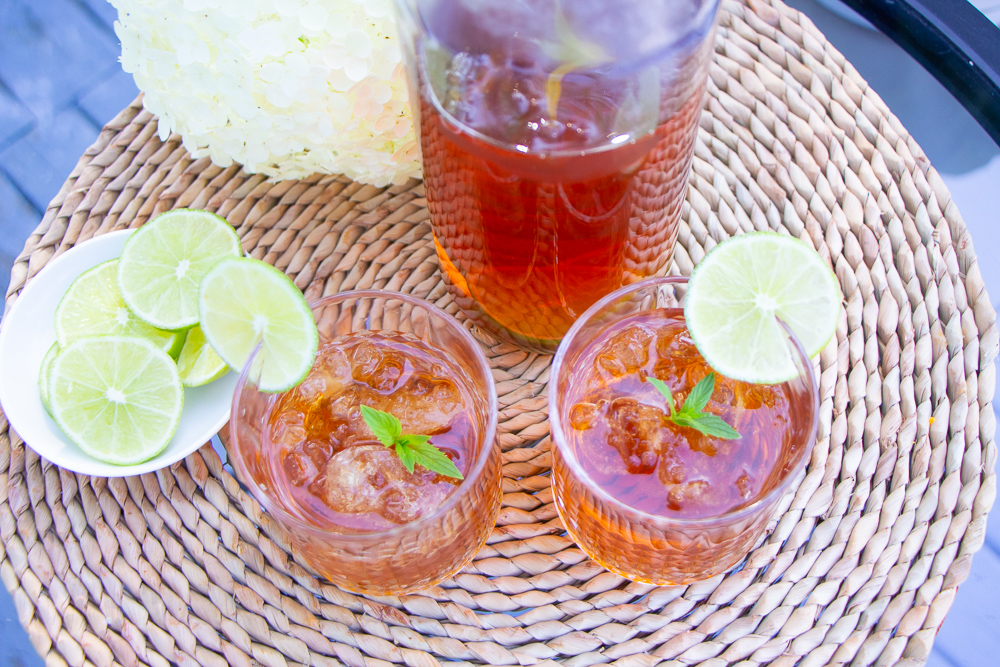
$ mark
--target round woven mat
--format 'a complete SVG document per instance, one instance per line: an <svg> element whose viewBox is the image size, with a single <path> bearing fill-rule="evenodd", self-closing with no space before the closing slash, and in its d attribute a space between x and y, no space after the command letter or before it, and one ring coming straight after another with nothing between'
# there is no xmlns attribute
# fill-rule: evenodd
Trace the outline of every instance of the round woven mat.
<svg viewBox="0 0 1000 667"><path fill-rule="evenodd" d="M996 487L993 397L998 333L969 235L941 179L895 117L806 18L776 1L725 4L673 271L685 274L718 241L737 232L768 228L786 231L813 244L835 269L846 301L836 340L820 355L821 426L807 475L783 501L774 529L735 572L684 588L633 584L596 566L565 536L551 500L545 390L549 360L485 338L500 397L500 444L504 453L504 505L490 541L465 572L419 595L368 600L317 579L294 559L284 534L240 486L210 446L166 470L126 479L92 478L62 471L36 456L0 418L0 573L34 645L48 664L331 665L434 665L439 661L498 664L687 664L720 665L922 664L983 538ZM140 224L170 207L199 207L219 212L235 226L246 250L286 271L311 298L357 287L409 291L457 313L439 275L420 183L380 190L331 176L276 183L188 156L177 137L158 141L155 122L137 100L108 125L74 170L14 266L6 306L53 256L94 235Z"/></svg>

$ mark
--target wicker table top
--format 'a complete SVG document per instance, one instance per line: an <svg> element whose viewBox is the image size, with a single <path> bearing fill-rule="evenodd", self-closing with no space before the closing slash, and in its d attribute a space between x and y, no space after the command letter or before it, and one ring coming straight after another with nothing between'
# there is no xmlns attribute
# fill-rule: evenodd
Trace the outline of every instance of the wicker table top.
<svg viewBox="0 0 1000 667"><path fill-rule="evenodd" d="M779 2L725 2L673 272L684 274L719 240L741 231L777 228L811 242L834 266L846 303L836 338L819 357L822 405L819 439L802 482L785 498L774 528L736 571L685 588L632 584L592 563L564 534L550 497L546 389L549 360L478 335L488 350L500 397L500 443L504 453L504 505L489 543L463 573L419 595L374 599L347 593L317 578L296 560L283 533L238 484L211 446L158 473L123 479L93 478L66 472L41 459L0 419L0 572L36 649L50 665L297 665L433 665L441 661L496 664L730 665L921 664L984 537L986 517L996 494L993 396L998 334L969 234L944 184L914 141L876 95L805 17ZM110 122L70 175L14 266L6 306L53 256L92 236L141 224L164 209L188 206L218 211L235 226L247 251L287 272L310 298L347 289L372 287L411 292L458 314L439 277L420 183L381 189L327 175L277 183L189 157L175 135L162 143L140 98Z"/></svg>

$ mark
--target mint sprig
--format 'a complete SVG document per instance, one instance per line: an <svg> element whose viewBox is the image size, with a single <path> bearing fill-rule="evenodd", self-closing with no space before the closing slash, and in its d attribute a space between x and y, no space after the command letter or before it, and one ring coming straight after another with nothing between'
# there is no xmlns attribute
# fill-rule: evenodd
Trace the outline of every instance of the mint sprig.
<svg viewBox="0 0 1000 667"><path fill-rule="evenodd" d="M390 413L362 405L361 412L365 423L380 442L387 447L393 448L397 456L410 473L413 473L416 463L427 469L445 476L464 480L463 475L449 458L433 444L429 442L431 436L416 434L403 434L400 420Z"/></svg>
<svg viewBox="0 0 1000 667"><path fill-rule="evenodd" d="M684 403L679 408L675 408L671 390L664 382L655 378L647 378L665 398L670 410L669 418L677 425L694 429L706 435L724 439L738 439L742 435L722 419L716 415L704 412L704 408L708 403L714 390L715 378L714 373L710 373L694 386Z"/></svg>

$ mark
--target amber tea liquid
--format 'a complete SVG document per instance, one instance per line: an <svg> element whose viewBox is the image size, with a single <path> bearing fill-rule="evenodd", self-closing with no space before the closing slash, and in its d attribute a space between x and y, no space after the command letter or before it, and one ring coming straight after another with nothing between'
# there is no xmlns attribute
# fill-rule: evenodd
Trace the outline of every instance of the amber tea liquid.
<svg viewBox="0 0 1000 667"><path fill-rule="evenodd" d="M575 319L599 298L628 283L662 273L670 261L688 178L701 107L711 38L662 71L594 73L571 71L553 75L559 64L546 56L546 50L496 32L489 23L497 17L448 4L447 20L433 14L426 20L442 24L437 37L448 43L476 42L470 49L447 57L443 65L430 46L419 46L419 129L425 187L439 262L451 290L463 310L483 326L529 349L552 352ZM648 117L642 123L634 118L642 98Z"/></svg>
<svg viewBox="0 0 1000 667"><path fill-rule="evenodd" d="M812 405L788 384L768 386L743 383L715 373L715 389L704 411L718 415L741 434L741 438L726 441L671 422L665 398L646 378L659 378L671 388L676 408L711 370L691 341L680 309L658 309L639 313L613 325L583 351L561 403L566 409L565 439L580 467L600 492L596 492L558 460L554 467L556 501L567 520L567 528L596 560L618 572L636 566L649 574L633 578L660 583L683 583L713 575L721 563L730 566L748 550L764 526L755 514L734 522L715 522L719 517L734 516L762 499L789 474L809 441L808 430L812 423ZM615 508L619 503L646 520L625 520ZM671 531L671 519L685 526Z"/></svg>
<svg viewBox="0 0 1000 667"><path fill-rule="evenodd" d="M436 585L470 563L494 528L501 501L501 455L496 443L496 391L489 365L479 344L455 318L426 301L406 294L371 290L352 290L319 299L310 305L319 337L319 350L309 374L298 386L282 394L260 392L253 378L258 365L254 356L246 365L235 390L227 450L236 475L272 520L293 552L296 563L344 589L370 595L401 595ZM360 410L364 405L390 413L400 420L402 433L427 435L465 477L461 480L437 475L417 464L412 472L370 432Z"/></svg>
<svg viewBox="0 0 1000 667"><path fill-rule="evenodd" d="M361 404L394 414L401 422L404 433L431 435L431 442L444 452L465 475L477 450L477 422L470 409L472 401L466 375L444 353L407 334L364 332L334 339L321 347L312 371L300 385L278 398L267 418L264 449L279 495L313 523L340 532L380 532L433 514L462 481L443 476L417 465L412 474L406 470L396 454L375 438L361 416Z"/></svg>

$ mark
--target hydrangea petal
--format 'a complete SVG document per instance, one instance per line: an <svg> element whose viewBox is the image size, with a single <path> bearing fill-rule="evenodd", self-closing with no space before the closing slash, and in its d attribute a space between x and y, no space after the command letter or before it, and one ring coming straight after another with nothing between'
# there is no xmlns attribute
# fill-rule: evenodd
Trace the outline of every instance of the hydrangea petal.
<svg viewBox="0 0 1000 667"><path fill-rule="evenodd" d="M389 0L124 0L111 0L120 15L114 29L122 44L122 64L145 93L144 106L158 117L158 133L163 140L176 131L192 155L208 156L221 167L239 161L248 172L256 171L278 179L302 177L315 172L342 173L365 183L385 185L420 176L416 139L408 105L405 73Z"/></svg>

